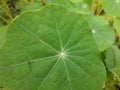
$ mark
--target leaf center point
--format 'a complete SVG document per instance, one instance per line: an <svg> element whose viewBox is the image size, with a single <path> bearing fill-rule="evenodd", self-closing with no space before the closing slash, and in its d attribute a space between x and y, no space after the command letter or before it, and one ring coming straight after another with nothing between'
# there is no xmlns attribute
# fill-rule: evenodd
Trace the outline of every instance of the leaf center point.
<svg viewBox="0 0 120 90"><path fill-rule="evenodd" d="M62 58L65 58L66 57L66 53L64 52L62 52L58 55Z"/></svg>

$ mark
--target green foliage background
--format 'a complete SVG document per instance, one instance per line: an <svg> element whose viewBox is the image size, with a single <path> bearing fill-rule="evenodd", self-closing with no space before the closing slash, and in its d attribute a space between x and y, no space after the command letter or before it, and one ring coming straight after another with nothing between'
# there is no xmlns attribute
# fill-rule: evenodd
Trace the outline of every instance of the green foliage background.
<svg viewBox="0 0 120 90"><path fill-rule="evenodd" d="M35 86L31 87L26 86L22 89L18 89L21 83L14 81L14 83L17 83L15 87L12 85L14 85L12 80L4 80L10 73L12 69L7 68L3 69L5 65L5 67L16 64L16 59L18 58L19 63L28 59L26 55L20 54L23 53L21 44L25 44L26 47L30 45L34 42L37 42L33 35L34 33L43 40L49 44L53 46L59 51L58 47L59 43L57 41L57 37L55 32L49 32L44 26L47 22L47 24L52 26L53 25L46 20L53 20L56 16L56 21L58 24L59 28L66 28L74 31L74 37L73 41L79 40L82 36L81 34L83 31L86 36L82 41L83 45L79 44L80 47L89 48L89 51L81 52L88 62L87 61L88 67L85 67L86 63L83 62L75 62L79 63L78 66L83 66L82 68L85 69L88 74L96 75L96 77L88 78L88 76L83 77L83 81L79 79L75 81L75 86L73 82L70 89L67 84L61 89L57 86L53 88L50 82L55 79L53 77L49 78L47 82L38 90L52 90L52 88L57 90L89 90L102 90L100 89L107 90L119 90L120 88L120 32L120 0L0 0L0 81L0 90L35 90L38 86L39 83L33 84L40 79L35 80L31 80L28 78L26 83L31 82L33 83L29 83ZM49 54L57 55L48 48L46 52L44 52L45 47L41 43L41 46L36 46L36 48L29 49L32 54L30 54L30 57L34 58L42 58L36 54L41 53L44 57L53 56ZM19 71L24 69L28 72L29 71L24 64L23 67L19 67L14 68L13 74L11 74L10 79L15 78L19 79ZM37 66L37 64L44 68L44 71L48 70L43 65L47 65L48 63L44 64L44 62L41 64L37 63L36 62L34 66L36 71L33 70L33 74L40 71ZM37 27L40 25L45 31L37 32L33 27ZM59 20L62 18L60 17L64 14L64 10L65 11L72 14L67 14L65 18L63 18L63 22ZM53 39L49 33L56 37L56 46L52 44ZM72 26L75 22L77 28L84 28L75 32L76 29L73 29ZM73 72L70 74L72 79L72 74L76 74L76 78L83 74ZM49 13L49 12L53 13L53 17L45 16L44 13ZM24 28L33 30L31 36L28 35L29 31ZM89 67L89 63L98 64L94 67ZM65 40L65 35L60 31L62 36L61 40ZM53 66L54 60L56 60L56 57L53 57L53 61L49 67ZM87 53L91 53L95 55L86 57ZM91 80L93 78L98 80L97 84ZM37 12L41 12L40 15L33 17ZM66 63L62 62L57 60L61 66ZM87 40L89 37L90 42L85 43L84 40ZM75 88L76 84L81 87L81 89ZM15 52L14 49L18 49L19 46L20 51ZM69 28L66 26L68 25L62 26L63 23L68 24ZM62 67L60 71L66 73ZM68 32L68 37L72 31L65 31ZM21 77L27 74L23 71L20 71L24 74ZM52 9L52 5L55 6L55 10ZM84 25L77 21L77 19L81 21ZM25 42L29 39L31 39L31 42ZM76 43L71 41L69 45ZM73 65L69 62L65 62L69 65ZM22 42L17 42L17 39L21 40ZM94 59L93 61L88 60L89 58ZM43 36L46 35L49 41ZM97 66L100 66L101 68L96 69ZM29 24L31 21L35 23ZM20 30L25 30L27 31L23 31L19 32ZM64 74L64 78L68 78ZM38 52L33 52L37 50L38 48ZM78 83L81 81L80 86ZM3 86L4 83L7 87ZM13 52L15 55L17 56L13 56ZM41 72L42 76L42 74L46 72ZM57 84L61 84L59 81ZM69 22L74 22L72 24ZM102 74L98 72L103 72ZM105 71L106 73L106 78L105 75ZM76 58L75 61L79 57ZM83 65L79 64L83 63ZM9 62L12 61L13 63ZM15 74L18 76L16 77ZM78 15L79 13L80 17ZM23 49L26 50L28 49Z"/></svg>

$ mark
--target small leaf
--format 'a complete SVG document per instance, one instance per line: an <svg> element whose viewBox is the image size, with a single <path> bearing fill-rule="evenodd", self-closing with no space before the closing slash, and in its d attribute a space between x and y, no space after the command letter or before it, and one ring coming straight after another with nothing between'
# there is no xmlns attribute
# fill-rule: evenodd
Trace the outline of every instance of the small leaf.
<svg viewBox="0 0 120 90"><path fill-rule="evenodd" d="M118 36L120 37L120 18L116 18L114 21L114 27L116 30Z"/></svg>
<svg viewBox="0 0 120 90"><path fill-rule="evenodd" d="M9 28L8 30L6 43L5 43L4 47L0 50L0 85L2 85L4 89L5 88L9 88L12 90L101 90L105 82L106 74L104 66L101 60L99 51L95 42L90 28L89 27L87 22L82 15L72 12L69 11L64 7L60 5L49 5L37 11L33 11L29 12L23 14L15 20Z"/></svg>
<svg viewBox="0 0 120 90"><path fill-rule="evenodd" d="M89 24L93 34L96 42L100 51L104 51L110 47L114 42L114 32L110 26L109 26L107 21L105 21L103 17L90 15L87 15L86 18Z"/></svg>
<svg viewBox="0 0 120 90"><path fill-rule="evenodd" d="M90 13L92 9L94 0L45 0L47 4L48 3L55 3L63 5L69 9L70 10L74 12L78 12L84 14Z"/></svg>
<svg viewBox="0 0 120 90"><path fill-rule="evenodd" d="M120 51L117 46L113 46L107 50L105 54L106 56L105 62L107 67L109 71L113 73L115 76L116 77L117 77L119 81L120 79Z"/></svg>
<svg viewBox="0 0 120 90"><path fill-rule="evenodd" d="M104 9L106 14L109 16L120 16L120 0L102 0L103 9Z"/></svg>
<svg viewBox="0 0 120 90"><path fill-rule="evenodd" d="M70 0L71 2L76 3L83 2L83 0Z"/></svg>
<svg viewBox="0 0 120 90"><path fill-rule="evenodd" d="M18 3L17 1L16 8L21 10L22 13L27 11L39 9L41 6L42 8L42 4L41 4L39 0L39 2L37 1L31 1L27 4L24 2L20 0Z"/></svg>

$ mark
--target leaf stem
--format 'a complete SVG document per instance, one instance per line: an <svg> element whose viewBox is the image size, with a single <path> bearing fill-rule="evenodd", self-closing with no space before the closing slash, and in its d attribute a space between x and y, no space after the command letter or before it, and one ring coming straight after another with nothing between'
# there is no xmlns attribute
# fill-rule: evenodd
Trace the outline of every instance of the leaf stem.
<svg viewBox="0 0 120 90"><path fill-rule="evenodd" d="M7 20L1 16L0 17L1 21L2 20L7 24L8 24Z"/></svg>
<svg viewBox="0 0 120 90"><path fill-rule="evenodd" d="M102 15L104 13L102 11L103 9L100 2L98 1L96 1L96 6L94 10L94 14L97 15Z"/></svg>
<svg viewBox="0 0 120 90"><path fill-rule="evenodd" d="M13 17L13 16L6 2L6 0L0 0L0 1L2 5L2 9L4 9L4 10L8 16L12 21Z"/></svg>

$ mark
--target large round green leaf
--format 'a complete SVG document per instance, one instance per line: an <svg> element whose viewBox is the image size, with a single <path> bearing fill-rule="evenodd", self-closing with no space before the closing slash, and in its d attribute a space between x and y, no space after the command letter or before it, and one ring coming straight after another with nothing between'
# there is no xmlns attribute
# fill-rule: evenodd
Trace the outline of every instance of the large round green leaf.
<svg viewBox="0 0 120 90"><path fill-rule="evenodd" d="M33 11L29 12L23 14L15 20L9 28L8 30L6 43L5 43L4 47L0 50L0 84L2 89L5 90L101 90L103 85L104 85L106 75L105 74L105 69L100 57L100 55L92 34L87 22L82 15L68 11L67 9L61 6L57 5L49 5L37 11Z"/></svg>
<svg viewBox="0 0 120 90"><path fill-rule="evenodd" d="M104 9L106 14L110 16L120 16L120 0L102 0L103 9Z"/></svg>

